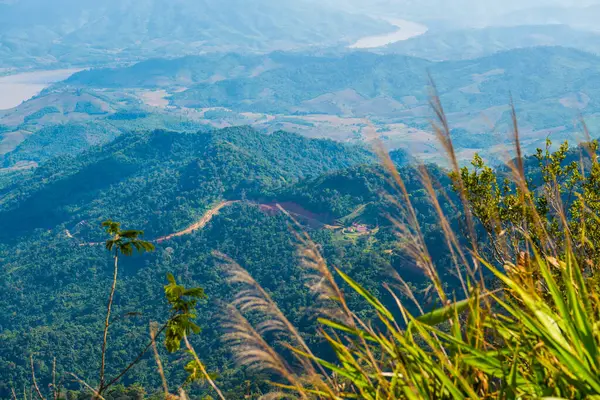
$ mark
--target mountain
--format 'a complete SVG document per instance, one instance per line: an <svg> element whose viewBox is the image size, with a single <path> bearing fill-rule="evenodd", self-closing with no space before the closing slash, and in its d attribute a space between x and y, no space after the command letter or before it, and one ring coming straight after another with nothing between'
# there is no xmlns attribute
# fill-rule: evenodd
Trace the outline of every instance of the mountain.
<svg viewBox="0 0 600 400"><path fill-rule="evenodd" d="M550 25L530 25L503 27L489 27L478 29L467 29L451 31L432 31L420 36L386 46L381 52L403 54L434 60L472 59L514 49L541 46L556 46L569 47L596 54L600 54L600 35L587 31L575 29L567 25Z"/></svg>
<svg viewBox="0 0 600 400"><path fill-rule="evenodd" d="M83 219L87 221L113 217L129 224L143 225L150 235L166 234L189 224L212 203L224 198L231 200L240 199L242 194L259 196L302 177L314 176L331 169L340 168L372 159L370 153L360 147L350 148L343 144L327 140L311 140L282 132L266 135L242 127L204 133L179 133L162 131L124 134L108 145L98 146L78 156L65 156L54 158L33 171L27 171L6 183L0 192L0 220L2 224L15 225L15 232L27 233L37 229L51 229L60 224L76 224ZM142 210L149 206L157 211L147 214Z"/></svg>
<svg viewBox="0 0 600 400"><path fill-rule="evenodd" d="M59 156L34 170L0 174L0 223L11 228L0 233L0 342L0 397L10 396L10 389L29 380L28 354L35 350L38 383L46 387L50 381L51 361L56 357L57 375L64 378L65 389L80 390L78 382L69 378L71 372L92 382L96 374L101 321L111 277L111 259L102 242L106 238L99 224L106 217L121 221L124 227L144 229L145 239L156 243L157 251L121 260L119 288L113 309L117 317L111 326L110 344L107 359L109 376L135 357L147 340L149 320L163 321L167 312L162 290L167 271L188 285L201 285L210 298L197 306L203 333L191 339L228 398L242 398L249 382L258 386L266 377L249 370L236 367L227 347L221 341L220 304L231 299L232 291L211 252L217 249L235 258L267 289L291 321L301 328L316 347L320 342L304 309L313 297L306 288L289 217L278 211L278 203L308 231L331 262L357 277L362 285L376 291L389 268L395 268L417 288L424 279L423 274L394 251L396 238L380 207L389 203L382 194L391 188L373 154L359 146L306 138L283 132L265 136L247 128L232 128L205 133L188 133L159 131L122 135L107 145L98 146L75 157ZM423 232L429 242L439 241L433 210L412 167L401 172L426 223ZM150 390L161 385L150 354L123 379L125 385L139 384ZM169 382L183 383L185 378L180 355L169 356L160 348ZM431 167L445 188L449 183L444 171ZM186 389L200 398L206 389L199 386ZM350 303L364 309L358 297L349 296ZM434 251L431 256L443 260L445 251ZM393 154L393 159L405 160L406 154ZM362 232L355 232L353 223L361 224Z"/></svg>
<svg viewBox="0 0 600 400"><path fill-rule="evenodd" d="M229 53L217 53L171 59L165 59L155 58L137 63L129 67L108 69L104 68L90 69L74 75L66 80L65 84L79 85L92 87L113 88L136 87L144 88L179 86L183 87L204 82L213 82L240 77L250 77L257 76L266 71L286 65L291 65L295 62L302 60L303 56L290 53L275 52L265 55L260 55Z"/></svg>
<svg viewBox="0 0 600 400"><path fill-rule="evenodd" d="M75 65L91 65L123 62L161 56L179 56L210 51L265 51L316 46L329 46L349 44L363 36L393 31L393 27L384 21L300 1L255 0L251 4L242 0L215 1L211 0L107 0L100 2L89 0L59 0L51 2L36 0L19 0L0 4L0 67L17 67Z"/></svg>
<svg viewBox="0 0 600 400"><path fill-rule="evenodd" d="M105 126L107 132L132 130L165 129L193 131L230 126L249 125L262 132L292 131L308 137L325 137L341 141L363 142L378 137L391 149L401 149L423 160L443 163L430 123L432 116L428 72L434 80L449 119L459 158L468 163L476 150L494 163L510 142L511 119L508 105L512 96L519 115L523 145L527 151L533 151L550 135L557 142L568 138L577 141L572 124L582 114L593 131L598 125L600 110L597 89L600 79L599 56L575 49L555 46L538 46L508 50L473 59L436 62L400 54L377 54L369 52L349 52L341 54L311 54L278 52L262 55L243 55L237 54L192 56L169 60L156 59L121 68L102 68L83 71L50 88L36 98L0 115L0 125L5 126L0 147L5 146L4 166L14 168L16 161L45 161L41 147L34 143L45 143L32 137L33 145L19 148L19 143L43 128L66 122L75 117L80 121ZM92 104L78 108L91 113L75 112L76 104ZM59 128L39 133L47 138L49 132L61 133ZM62 112L47 113L53 105ZM104 114L94 113L96 109L104 110Z"/></svg>
<svg viewBox="0 0 600 400"><path fill-rule="evenodd" d="M288 62L282 57L268 63L274 67L254 75L243 74L215 82L202 82L183 90L176 90L167 98L172 106L183 109L206 109L222 107L238 112L262 113L268 115L291 115L314 124L323 114L345 118L353 124L349 118L371 118L382 130L381 134L398 146L402 142L394 137L401 133L404 143L419 139L419 132L407 137L405 127L399 133L392 124L399 123L423 130L428 130L430 114L427 70L434 80L455 132L458 147L481 149L496 141L491 133L505 131L510 125L508 105L511 95L519 112L523 130L525 146L536 146L549 130L560 138L570 134L564 123L578 117L579 112L591 119L600 111L596 82L600 81L599 57L592 54L561 47L535 47L510 50L471 60L433 62L402 55L380 55L369 53L351 53L340 56L292 56ZM120 75L132 73L118 69L83 72L74 76L71 81L75 85L119 84ZM140 78L144 76L143 70L138 70Z"/></svg>
<svg viewBox="0 0 600 400"><path fill-rule="evenodd" d="M511 23L511 17L519 16L521 20L532 19L538 19L544 9L563 10L564 14L574 9L582 9L598 4L598 0L488 0L484 2L476 0L372 0L368 1L356 0L323 0L318 2L356 12L360 12L372 15L380 15L417 21L425 24L434 29L441 27L468 28L490 26L489 25Z"/></svg>
<svg viewBox="0 0 600 400"><path fill-rule="evenodd" d="M361 109L355 106L378 99L385 103L397 102L396 116L400 118L412 108L422 107L428 101L427 69L431 74L450 113L506 105L511 91L517 104L543 101L554 99L558 103L562 96L583 90L593 105L594 81L598 79L598 56L569 48L540 46L507 51L471 60L435 62L403 55L380 55L363 52L354 52L339 56L318 56L275 54L248 61L247 67L237 62L236 73L228 78L226 72L220 80L207 79L218 70L214 59L194 58L161 62L150 61L123 69L102 69L82 72L74 75L65 84L77 87L108 88L124 87L129 76L137 75L135 81L143 86L165 88L182 85L175 76L183 75L193 69L188 65L201 65L207 67L207 72L199 70L196 78L186 80L193 85L186 90L177 90L168 98L172 105L192 108L225 107L237 110L271 113L318 112L364 116L378 113L376 109ZM541 80L551 82L562 77L569 77L563 85L549 84L541 85ZM224 57L225 71L228 67L231 57ZM337 111L326 112L324 106L336 111L337 104ZM260 67L260 73L254 73L256 66ZM346 96L346 103L342 104L342 96Z"/></svg>
<svg viewBox="0 0 600 400"><path fill-rule="evenodd" d="M597 25L597 21L600 16L600 4L596 2L565 6L563 5L556 5L542 4L537 6L531 5L524 9L517 11L508 12L493 23L496 25L513 25L536 24L566 24L574 28L586 30L598 33L600 30Z"/></svg>

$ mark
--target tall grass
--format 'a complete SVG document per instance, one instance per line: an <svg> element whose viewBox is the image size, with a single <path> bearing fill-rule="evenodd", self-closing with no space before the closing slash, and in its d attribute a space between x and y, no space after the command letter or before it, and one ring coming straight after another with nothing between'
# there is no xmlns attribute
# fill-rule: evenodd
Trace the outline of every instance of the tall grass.
<svg viewBox="0 0 600 400"><path fill-rule="evenodd" d="M507 219L490 208L482 221L469 191L469 174L460 168L452 144L448 123L438 97L433 95L432 105L438 120L433 127L448 156L455 188L458 193L465 227L463 237L455 232L438 199L440 194L426 168L420 166L417 171L434 209L460 285L461 294L459 302L446 289L428 248L404 181L385 151L379 148L378 153L396 192L388 193L398 212L398 217L391 218L404 252L419 266L431 282L442 307L425 313L409 287L395 271L393 280L384 284L395 305L386 305L339 268L329 266L309 236L295 224L299 253L305 268L307 285L316 296L320 333L336 355L325 359L311 350L264 290L242 267L225 258L230 282L243 287L229 309L226 339L232 343L242 364L276 373L280 377L274 384L277 389L266 398L339 399L433 399L495 398L518 399L535 398L600 399L600 291L595 280L596 264L579 250L582 240L592 247L600 245L584 235L574 238L569 230L570 223L557 181L548 180L544 188L551 200L550 213L558 222L559 234L551 230L529 187L520 146L516 114L513 107L513 130L516 158L507 164L515 194L511 199L523 217L507 226ZM349 307L344 291L357 293L372 310L377 320L364 321ZM276 350L263 337L274 331L286 345L284 351ZM255 329L242 314L248 311L262 315L261 323ZM418 315L412 314L404 299L417 303ZM492 244L490 252L482 248L482 243ZM586 209L584 197L579 192L578 198ZM493 290L485 285L493 281ZM593 168L598 163L592 156Z"/></svg>

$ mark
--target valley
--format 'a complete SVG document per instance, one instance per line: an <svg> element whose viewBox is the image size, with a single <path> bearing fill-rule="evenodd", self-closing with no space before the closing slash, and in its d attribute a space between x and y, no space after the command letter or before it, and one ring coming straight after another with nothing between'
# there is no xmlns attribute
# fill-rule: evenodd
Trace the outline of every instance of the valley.
<svg viewBox="0 0 600 400"><path fill-rule="evenodd" d="M388 149L402 149L421 161L443 163L444 158L430 123L433 115L429 105L428 70L436 83L448 117L460 162L468 163L476 151L493 163L502 162L508 155L511 128L509 100L512 93L520 120L522 144L527 152L533 151L549 135L556 142L568 139L578 142L582 134L572 127L581 114L593 130L600 114L594 82L600 79L599 58L592 54L560 47L535 47L528 49L517 49L469 60L433 62L421 58L392 54L381 55L365 52L334 55L306 55L278 52L261 55L219 54L162 60L151 60L125 67L94 69L80 72L47 88L43 94L14 108L0 112L0 152L4 168L26 168L58 155L83 151L92 146L108 142L123 132L159 129L193 132L247 125L266 134L282 130L295 132L309 138L328 138L343 142L368 144L374 140L382 141ZM549 79L569 76L568 84L561 86L542 84L536 74L541 70Z"/></svg>

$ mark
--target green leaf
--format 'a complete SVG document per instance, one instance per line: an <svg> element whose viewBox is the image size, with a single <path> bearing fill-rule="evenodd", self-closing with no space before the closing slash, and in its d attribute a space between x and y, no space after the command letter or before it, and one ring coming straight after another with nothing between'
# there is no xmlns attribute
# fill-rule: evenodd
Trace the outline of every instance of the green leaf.
<svg viewBox="0 0 600 400"><path fill-rule="evenodd" d="M359 294L370 304L378 311L387 318L392 321L394 321L394 318L391 312L375 297L369 292L343 272L338 268L336 268L337 273Z"/></svg>

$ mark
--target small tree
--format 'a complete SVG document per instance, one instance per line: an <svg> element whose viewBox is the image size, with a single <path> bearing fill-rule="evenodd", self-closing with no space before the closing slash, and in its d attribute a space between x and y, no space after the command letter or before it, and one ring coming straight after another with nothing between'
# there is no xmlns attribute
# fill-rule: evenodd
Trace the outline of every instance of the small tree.
<svg viewBox="0 0 600 400"><path fill-rule="evenodd" d="M98 392L100 396L106 388L105 381L105 364L108 333L110 322L111 312L115 294L118 275L118 269L119 255L130 256L136 251L139 253L154 251L155 247L152 243L139 239L143 236L144 232L140 230L121 230L121 223L110 220L101 223L110 237L106 242L106 249L110 252L114 252L114 265L113 280L108 302L104 328L101 355L101 361Z"/></svg>

